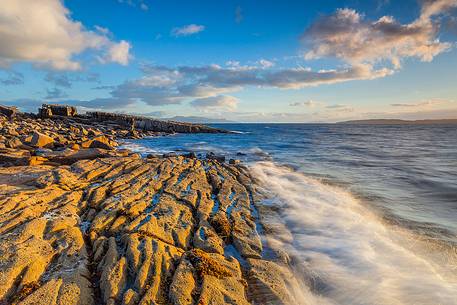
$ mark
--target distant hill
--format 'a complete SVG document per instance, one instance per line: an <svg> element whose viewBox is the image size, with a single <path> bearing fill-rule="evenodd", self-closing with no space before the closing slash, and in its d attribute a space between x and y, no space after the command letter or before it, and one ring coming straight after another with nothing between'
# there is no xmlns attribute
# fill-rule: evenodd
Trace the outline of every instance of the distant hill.
<svg viewBox="0 0 457 305"><path fill-rule="evenodd" d="M160 120L166 120L182 122L189 123L199 123L203 124L220 123L233 123L233 121L225 120L227 119L210 118L194 116L173 116L175 117L167 118L163 118Z"/></svg>
<svg viewBox="0 0 457 305"><path fill-rule="evenodd" d="M457 119L439 119L433 120L435 119L425 120L410 120L390 119L370 119L366 120L354 120L339 122L336 124L356 124L379 125L414 125L435 124L457 124Z"/></svg>

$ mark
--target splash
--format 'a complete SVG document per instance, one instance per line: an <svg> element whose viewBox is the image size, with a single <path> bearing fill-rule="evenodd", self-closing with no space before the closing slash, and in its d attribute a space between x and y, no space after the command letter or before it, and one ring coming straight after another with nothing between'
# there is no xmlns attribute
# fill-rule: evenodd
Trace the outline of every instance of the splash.
<svg viewBox="0 0 457 305"><path fill-rule="evenodd" d="M259 181L269 198L264 203L279 208L280 218L290 232L292 237L288 239L277 237L275 243L287 251L293 259L292 267L300 281L308 284L311 277L314 287L302 285L303 295L307 297L306 291L312 290L313 297L302 303L332 304L457 304L457 268L456 249L452 248L445 251L438 249L409 232L385 224L349 192L341 188L328 185L287 168L280 167L270 162L259 162L252 165L253 174Z"/></svg>
<svg viewBox="0 0 457 305"><path fill-rule="evenodd" d="M136 143L132 142L125 142L120 145L119 149L128 149L134 152L141 153L139 154L144 155L152 153L158 153L158 151L150 147Z"/></svg>

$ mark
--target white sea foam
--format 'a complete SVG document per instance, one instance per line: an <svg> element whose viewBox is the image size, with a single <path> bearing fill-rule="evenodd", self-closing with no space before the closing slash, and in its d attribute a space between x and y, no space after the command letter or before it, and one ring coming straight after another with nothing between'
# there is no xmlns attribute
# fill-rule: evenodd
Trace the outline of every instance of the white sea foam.
<svg viewBox="0 0 457 305"><path fill-rule="evenodd" d="M281 206L281 218L292 233L293 241L276 240L300 262L296 265L304 267L295 269L297 278L311 276L319 281L320 287L311 293L309 287L303 286L300 292L294 291L295 295L302 292L303 304L417 304L457 304L457 287L455 249L448 253L437 250L404 230L395 229L385 224L349 192L341 188L328 185L287 168L279 167L270 162L260 162L252 165L252 170L270 196L269 201L264 203Z"/></svg>
<svg viewBox="0 0 457 305"><path fill-rule="evenodd" d="M158 153L158 151L152 148L135 143L130 142L126 142L119 146L120 149L128 149L134 152L140 153L141 154Z"/></svg>

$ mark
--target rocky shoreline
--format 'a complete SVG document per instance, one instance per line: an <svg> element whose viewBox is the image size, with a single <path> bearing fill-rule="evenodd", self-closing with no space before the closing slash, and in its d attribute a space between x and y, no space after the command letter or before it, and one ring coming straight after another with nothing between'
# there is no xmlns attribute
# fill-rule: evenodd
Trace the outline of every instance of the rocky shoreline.
<svg viewBox="0 0 457 305"><path fill-rule="evenodd" d="M257 191L255 180L243 164L226 164L223 159L212 156L200 160L191 154L183 156L169 155L144 158L133 152L116 148L118 139L157 135L157 131L146 130L135 123L129 126L111 119L83 123L73 116L57 116L46 118L16 113L9 116L2 111L0 118L0 304L236 304L304 304L292 294L299 287L292 273L288 255L268 242L267 235L285 231L276 220L267 221L275 212L259 204L263 195Z"/></svg>

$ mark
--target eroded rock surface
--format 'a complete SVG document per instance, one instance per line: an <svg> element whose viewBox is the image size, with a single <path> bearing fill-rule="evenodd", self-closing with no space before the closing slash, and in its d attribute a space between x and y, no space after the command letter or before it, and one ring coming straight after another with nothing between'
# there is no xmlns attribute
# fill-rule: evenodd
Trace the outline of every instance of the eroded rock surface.
<svg viewBox="0 0 457 305"><path fill-rule="evenodd" d="M143 159L137 155L78 161L70 166L6 167L0 169L0 300L5 304L263 304L258 294L252 292L252 288L261 286L261 291L275 291L278 277L272 278L267 272L282 270L276 263L267 261L262 265L262 241L256 229L256 215L249 176L242 167L222 164L215 161L181 157ZM283 292L274 292L276 304L294 304Z"/></svg>
<svg viewBox="0 0 457 305"><path fill-rule="evenodd" d="M117 149L119 138L156 135L147 128L137 130L138 118L119 116L100 117L100 122L89 122L75 116L63 118L44 119L15 112L11 116L4 115L10 110L5 108L0 115L0 304L85 304L141 305L158 304L301 304L289 289L299 289L289 268L290 258L267 235L272 234L286 238L291 236L272 211L258 204L261 199L246 168L234 161L226 165L224 156L209 155L202 160L192 153L182 156L172 153L159 157L151 155L144 159L131 151ZM193 126L185 132L202 132L202 128ZM173 123L162 128L178 125Z"/></svg>

